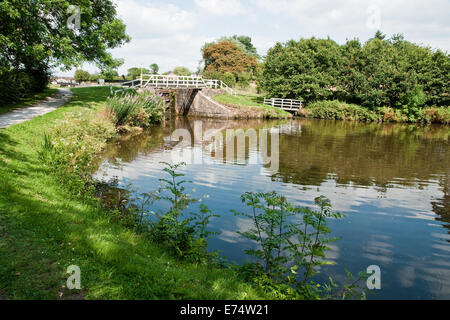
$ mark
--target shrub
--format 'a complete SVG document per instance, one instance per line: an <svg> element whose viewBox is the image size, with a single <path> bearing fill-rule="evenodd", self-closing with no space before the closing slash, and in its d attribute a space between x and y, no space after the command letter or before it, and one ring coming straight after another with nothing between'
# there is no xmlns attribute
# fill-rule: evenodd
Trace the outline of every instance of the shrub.
<svg viewBox="0 0 450 320"><path fill-rule="evenodd" d="M163 162L166 166L163 170L171 177L167 179L160 179L161 185L157 191L146 194L140 194L139 200L140 204L137 211L140 218L138 226L145 229L147 228L153 241L166 245L179 257L185 260L199 262L210 260L216 253L211 254L207 252L207 241L210 236L216 233L206 230L211 218L219 216L210 213L211 212L205 204L200 204L200 213L191 213L186 217L185 212L191 204L200 202L203 200L194 198L185 192L185 184L189 181L183 180L184 175L176 172L179 167L185 165L184 163L174 164ZM169 203L170 209L165 213L160 213L150 212L156 217L156 221L145 220L143 216L147 215L145 208L155 201L165 201Z"/></svg>
<svg viewBox="0 0 450 320"><path fill-rule="evenodd" d="M209 79L220 80L230 87L234 87L235 85L236 80L234 75L230 72L223 73L218 71L206 71L202 74L205 79Z"/></svg>
<svg viewBox="0 0 450 320"><path fill-rule="evenodd" d="M422 115L422 121L428 123L433 123L450 124L450 107L431 107L423 110Z"/></svg>
<svg viewBox="0 0 450 320"><path fill-rule="evenodd" d="M178 76L189 76L191 75L191 71L188 68L181 66L180 67L176 67L173 71L174 74Z"/></svg>
<svg viewBox="0 0 450 320"><path fill-rule="evenodd" d="M249 73L241 73L238 75L238 79L237 84L240 88L245 89L249 87L251 78L251 74Z"/></svg>
<svg viewBox="0 0 450 320"><path fill-rule="evenodd" d="M154 123L160 123L163 119L165 107L163 101L157 96L147 91L142 93L128 92L125 95L117 94L113 97L108 99L106 103L109 109L114 115L114 122L117 127L128 125L144 127Z"/></svg>
<svg viewBox="0 0 450 320"><path fill-rule="evenodd" d="M256 263L244 265L241 269L262 289L271 293L278 299L312 299L329 298L336 296L344 298L349 294L358 297L359 295L355 290L357 282L366 276L361 273L358 280L336 292L337 286L330 278L330 284L322 285L307 280L319 273L318 266L333 264L326 257L326 251L330 249L328 244L339 239L326 237L331 232L327 225L327 218L340 219L342 215L331 210L331 205L328 199L322 196L315 199L316 204L321 208L317 211L313 211L306 208L295 206L288 202L285 197L274 192L266 193L257 193L247 192L241 196L242 201L250 208L249 212L239 212L232 210L235 215L246 217L252 221L252 228L244 232L237 232L242 236L258 244L257 249L245 250L246 254L256 258Z"/></svg>
<svg viewBox="0 0 450 320"><path fill-rule="evenodd" d="M79 69L75 71L74 77L75 81L79 82L88 81L90 80L91 76L89 72Z"/></svg>
<svg viewBox="0 0 450 320"><path fill-rule="evenodd" d="M307 106L305 114L307 114L309 117L321 119L342 120L347 120L366 121L368 122L375 121L379 118L376 113L360 106L352 104L349 104L335 100L331 101L321 101L313 103Z"/></svg>
<svg viewBox="0 0 450 320"><path fill-rule="evenodd" d="M230 87L234 87L235 85L236 79L234 75L231 72L227 72L223 74L219 80L221 80Z"/></svg>
<svg viewBox="0 0 450 320"><path fill-rule="evenodd" d="M34 70L16 70L0 68L0 104L10 104L18 101L23 98L25 98L35 93L43 91L47 86L49 79L48 71L44 68L38 68Z"/></svg>
<svg viewBox="0 0 450 320"><path fill-rule="evenodd" d="M96 165L93 160L95 155L99 154L105 146L107 140L115 135L115 127L105 113L94 111L70 113L63 119L55 121L51 127L44 134L44 138L39 155L40 159L56 170L64 181L78 192L84 191L84 185L72 185L72 183L80 183L80 179L70 179L74 175L81 177L81 184L90 181L90 174L96 169Z"/></svg>
<svg viewBox="0 0 450 320"><path fill-rule="evenodd" d="M390 107L381 107L376 110L376 113L381 122L408 122L408 116L404 114L402 110L400 109L394 109Z"/></svg>
<svg viewBox="0 0 450 320"><path fill-rule="evenodd" d="M417 86L405 95L401 102L398 103L399 108L402 110L402 114L406 116L408 122L415 122L419 121L422 117L423 111L423 107L425 104L427 99L421 87Z"/></svg>

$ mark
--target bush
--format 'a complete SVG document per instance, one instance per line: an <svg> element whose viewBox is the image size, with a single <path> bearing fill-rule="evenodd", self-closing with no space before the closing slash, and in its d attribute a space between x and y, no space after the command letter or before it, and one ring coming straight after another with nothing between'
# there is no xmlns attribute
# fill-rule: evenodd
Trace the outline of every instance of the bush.
<svg viewBox="0 0 450 320"><path fill-rule="evenodd" d="M385 122L408 122L408 116L404 114L403 114L402 110L398 109L394 109L390 107L381 107L376 110L376 112L380 121Z"/></svg>
<svg viewBox="0 0 450 320"><path fill-rule="evenodd" d="M417 86L405 95L401 103L397 103L400 110L401 108L403 114L407 117L407 121L411 122L415 122L419 121L422 117L423 113L423 107L425 104L427 99L421 87Z"/></svg>
<svg viewBox="0 0 450 320"><path fill-rule="evenodd" d="M245 89L249 87L251 78L251 74L249 73L241 73L238 75L238 79L237 84L240 88Z"/></svg>
<svg viewBox="0 0 450 320"><path fill-rule="evenodd" d="M0 68L0 104L4 105L13 103L36 93L41 92L46 88L49 81L49 74L46 68L38 68L30 70L16 70Z"/></svg>
<svg viewBox="0 0 450 320"><path fill-rule="evenodd" d="M422 121L428 123L433 123L450 124L450 107L431 107L423 110L422 115Z"/></svg>
<svg viewBox="0 0 450 320"><path fill-rule="evenodd" d="M91 76L89 72L79 69L75 71L74 77L75 81L79 82L88 81L90 80Z"/></svg>
<svg viewBox="0 0 450 320"><path fill-rule="evenodd" d="M128 125L142 127L146 127L151 124L156 123L160 123L163 119L165 107L161 98L149 92L137 93L132 91L125 94L126 95L117 94L113 97L108 99L106 103L109 109L114 114L114 124L118 127Z"/></svg>
<svg viewBox="0 0 450 320"><path fill-rule="evenodd" d="M300 110L298 114L305 117L321 119L342 120L350 120L370 122L372 121L387 122L412 122L433 123L450 124L450 107L431 107L422 109L411 103L409 108L405 107L401 109L396 109L389 107L382 107L378 108L374 111L370 111L363 107L334 100L335 101L322 101L313 103Z"/></svg>
<svg viewBox="0 0 450 320"><path fill-rule="evenodd" d="M181 66L180 67L176 67L173 71L174 74L178 76L189 76L191 75L191 71L188 68Z"/></svg>
<svg viewBox="0 0 450 320"><path fill-rule="evenodd" d="M331 101L322 101L313 103L307 106L304 115L307 115L308 117L321 119L342 120L347 120L364 121L369 122L378 120L378 117L376 113L360 106L352 104L349 104L335 100Z"/></svg>
<svg viewBox="0 0 450 320"><path fill-rule="evenodd" d="M218 79L221 80L230 87L234 87L236 82L236 79L234 75L230 72L226 72Z"/></svg>
<svg viewBox="0 0 450 320"><path fill-rule="evenodd" d="M96 169L96 165L93 160L94 156L100 153L106 145L106 141L115 135L115 128L107 114L99 111L92 111L88 112L69 113L64 119L55 121L51 127L46 131L39 155L42 160L61 174L62 180L79 193L85 190L84 185L79 185L80 179L70 179L74 175L81 177L82 184L90 180L90 174Z"/></svg>
<svg viewBox="0 0 450 320"><path fill-rule="evenodd" d="M234 87L235 85L236 79L234 75L230 72L223 73L216 71L208 71L204 72L203 76L205 79L209 79L220 80L230 87Z"/></svg>
<svg viewBox="0 0 450 320"><path fill-rule="evenodd" d="M207 206L203 204L200 205L200 213L191 213L187 217L185 212L191 204L200 202L203 200L194 198L185 192L185 184L189 181L183 180L185 175L176 172L178 168L185 165L185 163L173 164L163 162L166 167L162 170L170 176L168 179L160 179L161 185L158 190L151 193L141 194L139 198L132 202L139 202L137 213L138 219L137 226L144 231L147 230L152 240L166 246L177 256L182 259L194 262L203 262L210 261L217 253L207 253L207 240L212 236L218 233L208 231L207 227L211 219L218 216L211 213ZM150 212L156 219L156 221L144 219L147 214L146 208L155 201L164 201L170 204L170 209L165 213L160 213Z"/></svg>
<svg viewBox="0 0 450 320"><path fill-rule="evenodd" d="M330 284L317 284L309 279L320 272L319 266L334 264L327 260L326 252L330 249L329 244L339 239L328 237L331 231L327 226L327 220L342 218L342 214L333 212L329 200L323 196L314 199L320 210L316 211L301 207L295 206L287 201L285 197L274 192L266 193L257 193L247 192L241 196L241 200L250 208L247 212L239 212L232 210L235 215L242 216L252 221L251 228L239 234L257 244L256 249L246 250L246 254L253 257L256 262L242 266L240 270L260 288L278 299L316 299L338 297L344 299L350 295L357 297L361 296L355 289L357 289L356 283L364 279L366 275L362 273L352 284L339 289L330 277Z"/></svg>

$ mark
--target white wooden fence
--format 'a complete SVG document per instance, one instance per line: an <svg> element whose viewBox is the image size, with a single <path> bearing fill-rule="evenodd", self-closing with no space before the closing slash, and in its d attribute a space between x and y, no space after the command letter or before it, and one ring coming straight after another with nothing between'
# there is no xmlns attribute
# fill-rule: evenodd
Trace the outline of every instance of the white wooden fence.
<svg viewBox="0 0 450 320"><path fill-rule="evenodd" d="M264 104L279 108L283 110L290 111L297 111L302 108L302 103L304 103L300 100L286 99L270 98L272 99L264 98Z"/></svg>

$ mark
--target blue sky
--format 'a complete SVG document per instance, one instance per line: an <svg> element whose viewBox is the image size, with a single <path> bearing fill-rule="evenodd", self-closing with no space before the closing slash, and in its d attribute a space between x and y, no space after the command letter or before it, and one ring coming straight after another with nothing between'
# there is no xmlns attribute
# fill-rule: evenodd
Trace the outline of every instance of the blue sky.
<svg viewBox="0 0 450 320"><path fill-rule="evenodd" d="M320 38L330 37L341 44L347 39L358 38L364 42L373 35L378 27L389 36L396 33L403 33L407 40L445 50L450 52L450 0L430 0L426 1L408 0L338 0L334 1L316 0L172 0L165 1L125 0L113 0L117 5L118 13L127 26L127 32L132 38L131 42L122 47L111 51L115 57L125 59L125 64L118 70L120 74L126 74L127 69L133 67L147 67L153 63L158 63L162 72L171 70L175 67L183 65L195 71L201 58L200 48L207 41L211 41L225 35L229 36L234 34L251 36L260 54L264 55L277 41L284 42L293 39L308 38L314 36ZM97 71L94 65L86 64L82 67L91 72ZM74 71L67 73L55 72L59 74L72 75Z"/></svg>

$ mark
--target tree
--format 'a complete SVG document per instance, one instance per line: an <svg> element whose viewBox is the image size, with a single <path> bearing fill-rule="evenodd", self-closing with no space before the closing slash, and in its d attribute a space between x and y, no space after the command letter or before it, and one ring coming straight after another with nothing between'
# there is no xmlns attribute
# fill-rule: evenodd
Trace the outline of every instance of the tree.
<svg viewBox="0 0 450 320"><path fill-rule="evenodd" d="M278 43L271 49L270 49L266 58L260 84L262 88L274 97L298 99L303 99L309 102L323 99L332 98L334 92L332 90L337 84L339 68L341 58L339 45L330 39L312 39L302 39L298 42L292 40L284 45Z"/></svg>
<svg viewBox="0 0 450 320"><path fill-rule="evenodd" d="M381 32L381 30L377 30L375 34L374 39L385 40L386 36L386 35Z"/></svg>
<svg viewBox="0 0 450 320"><path fill-rule="evenodd" d="M149 74L152 72L148 69L144 68L133 67L133 68L128 69L128 71L127 75L130 77L138 77L142 74Z"/></svg>
<svg viewBox="0 0 450 320"><path fill-rule="evenodd" d="M239 74L246 72L253 74L258 67L258 63L255 57L248 54L233 42L229 41L218 42L207 47L203 51L203 56L205 63L204 73L215 71L222 73L233 73L236 79Z"/></svg>
<svg viewBox="0 0 450 320"><path fill-rule="evenodd" d="M298 42L293 40L284 44L278 43L270 49L263 65L263 71L260 81L260 87L273 97L302 99L308 102L337 99L349 103L359 104L370 109L385 107L400 109L412 122L425 106L450 106L450 83L447 78L450 73L450 58L448 54L438 50L422 47L404 40L403 35L395 35L389 40L379 31L376 36L362 45L358 39L350 40L341 46L330 39L302 39Z"/></svg>
<svg viewBox="0 0 450 320"><path fill-rule="evenodd" d="M252 41L251 37L247 36L240 36L234 35L232 38L237 40L244 45L245 52L257 58L258 59L260 59L260 57L257 52L257 50L252 43Z"/></svg>
<svg viewBox="0 0 450 320"><path fill-rule="evenodd" d="M222 37L214 42L208 43L207 43L203 46L201 51L204 52L204 50L211 46L211 45L226 41L231 42L235 44L245 52L250 55L253 56L259 60L261 58L257 52L257 50L252 43L252 41L251 37L242 35L240 36L234 35L231 37L225 37L227 36Z"/></svg>
<svg viewBox="0 0 450 320"><path fill-rule="evenodd" d="M155 63L153 64L151 64L150 67L151 74L158 74L159 70L159 66Z"/></svg>
<svg viewBox="0 0 450 320"><path fill-rule="evenodd" d="M0 3L0 63L1 75L4 76L6 71L23 72L31 76L40 87L45 86L48 82L50 68L61 67L64 71L80 65L84 61L95 62L100 68L109 67L116 68L122 61L114 59L108 50L118 47L131 40L125 31L125 25L117 16L116 9L112 0L65 0L53 1L5 0ZM80 16L80 26L71 27L68 22L77 21Z"/></svg>
<svg viewBox="0 0 450 320"><path fill-rule="evenodd" d="M89 81L91 77L91 74L90 76L89 72L79 69L75 71L75 73L74 77L75 81L80 82L85 81Z"/></svg>
<svg viewBox="0 0 450 320"><path fill-rule="evenodd" d="M81 1L39 1L19 0L9 0L1 2L0 13L3 18L1 29L0 52L2 61L16 67L23 63L28 66L32 66L39 61L44 61L48 66L51 62L52 67L63 66L66 70L78 65L84 61L91 61L96 63L100 66L116 66L117 61L106 51L120 46L130 40L125 31L125 25L117 17L115 6L111 0ZM79 6L81 12L80 27L77 31L68 25L68 20L72 14L78 12L73 10L73 5Z"/></svg>
<svg viewBox="0 0 450 320"><path fill-rule="evenodd" d="M190 70L188 68L181 66L180 67L176 67L173 71L174 74L180 76L190 76L191 74Z"/></svg>
<svg viewBox="0 0 450 320"><path fill-rule="evenodd" d="M238 74L237 85L239 86L243 89L244 89L248 88L250 84L251 76L249 73L245 72Z"/></svg>
<svg viewBox="0 0 450 320"><path fill-rule="evenodd" d="M213 71L208 71L203 73L203 78L208 79L220 80L230 87L231 87L235 86L236 82L236 78L232 73L228 72L224 73L212 70Z"/></svg>
<svg viewBox="0 0 450 320"><path fill-rule="evenodd" d="M104 78L106 81L110 81L114 80L114 78L119 76L118 72L114 69L110 68L103 68L105 69L101 70L100 76Z"/></svg>

